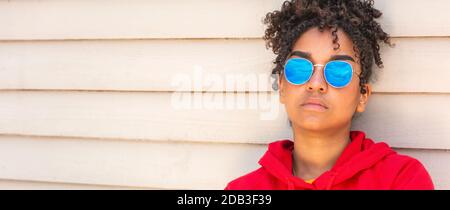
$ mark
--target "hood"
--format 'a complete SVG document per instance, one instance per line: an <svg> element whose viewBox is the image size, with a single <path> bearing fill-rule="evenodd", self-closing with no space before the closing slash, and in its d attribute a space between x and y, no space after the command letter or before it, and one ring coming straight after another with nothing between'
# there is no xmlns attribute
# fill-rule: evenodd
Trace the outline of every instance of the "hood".
<svg viewBox="0 0 450 210"><path fill-rule="evenodd" d="M303 181L303 180L292 175L292 153L294 146L294 142L287 140L276 141L270 144L267 151L260 160L258 163L272 175L282 182L287 184L289 189L331 189L332 186L346 181L361 171L371 167L388 155L396 153L385 143L375 143L370 139L366 139L364 133L360 131L351 131L350 134L351 141L344 150L332 168L328 171L324 173L315 180L314 185L309 184Z"/></svg>

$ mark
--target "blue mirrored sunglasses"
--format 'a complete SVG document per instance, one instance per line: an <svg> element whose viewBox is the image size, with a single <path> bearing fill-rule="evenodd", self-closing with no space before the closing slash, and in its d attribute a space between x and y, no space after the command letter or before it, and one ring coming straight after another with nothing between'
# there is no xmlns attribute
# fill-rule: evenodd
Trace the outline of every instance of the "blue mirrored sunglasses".
<svg viewBox="0 0 450 210"><path fill-rule="evenodd" d="M351 82L353 74L353 69L351 64L345 61L338 60L330 61L326 65L318 64L313 65L312 62L304 58L292 58L286 61L284 68L284 73L286 80L290 83L294 85L300 85L304 84L309 81L312 76L314 71L314 67L324 67L324 77L329 85L335 88L342 88L346 86Z"/></svg>

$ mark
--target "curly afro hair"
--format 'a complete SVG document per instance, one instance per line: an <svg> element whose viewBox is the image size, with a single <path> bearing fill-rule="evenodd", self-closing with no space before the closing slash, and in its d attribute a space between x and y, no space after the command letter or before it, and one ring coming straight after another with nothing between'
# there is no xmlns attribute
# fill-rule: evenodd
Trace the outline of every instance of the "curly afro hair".
<svg viewBox="0 0 450 210"><path fill-rule="evenodd" d="M366 93L364 86L371 79L373 60L380 69L384 66L379 52L380 48L378 42L383 42L391 46L390 38L388 34L384 32L380 25L375 19L380 17L382 13L373 7L373 0L290 0L283 3L280 11L274 11L267 14L262 22L267 26L263 39L266 41L266 47L271 49L277 56L274 62L275 66L271 73L275 78L283 73L283 66L294 44L299 37L310 28L318 27L321 32L326 28L331 28L333 39L334 50L339 49L339 39L337 35L338 28L342 30L350 37L354 44L354 50L360 62L362 71L359 77L360 79L361 93ZM273 88L277 90L276 80Z"/></svg>

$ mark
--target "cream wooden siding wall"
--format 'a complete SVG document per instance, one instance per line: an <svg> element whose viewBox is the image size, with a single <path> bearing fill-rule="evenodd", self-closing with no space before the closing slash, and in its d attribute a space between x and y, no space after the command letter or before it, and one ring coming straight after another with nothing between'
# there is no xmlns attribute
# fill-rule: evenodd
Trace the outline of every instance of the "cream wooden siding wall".
<svg viewBox="0 0 450 210"><path fill-rule="evenodd" d="M193 74L194 66L201 65L220 75L227 73L266 73L270 71L273 55L263 47L261 19L265 13L280 7L282 0L184 0L174 1L154 0L112 1L38 0L1 0L0 8L0 188L13 189L29 188L74 189L120 189L139 188L162 189L221 189L232 179L257 168L257 162L269 142L291 136L284 114L274 120L266 121L258 119L261 110L249 109L221 110L174 110L170 103L174 89L170 82L178 73ZM438 189L450 189L450 54L450 3L446 0L377 0L375 5L385 13L381 23L394 38L397 47L384 49L385 68L379 76L368 110L357 122L355 129L365 130L372 139L387 142L401 152L417 158L423 162L431 174ZM222 86L208 89L207 97L225 91ZM267 92L270 88L251 89L249 95ZM247 89L241 88L238 92L229 94L227 100L241 94Z"/></svg>

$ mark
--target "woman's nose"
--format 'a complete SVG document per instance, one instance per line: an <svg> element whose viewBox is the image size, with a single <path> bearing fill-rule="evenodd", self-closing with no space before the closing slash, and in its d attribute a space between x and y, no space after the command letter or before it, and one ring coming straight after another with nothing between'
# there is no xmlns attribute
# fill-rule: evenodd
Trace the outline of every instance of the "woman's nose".
<svg viewBox="0 0 450 210"><path fill-rule="evenodd" d="M328 85L323 75L323 71L324 67L323 65L314 65L314 69L313 74L311 77L311 78L306 85L307 90L310 91L318 91L322 93L324 93L327 91Z"/></svg>

